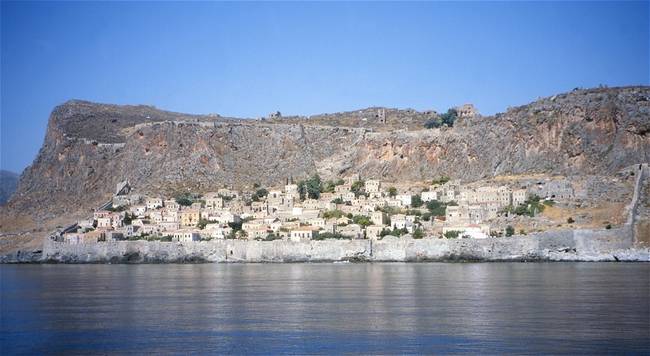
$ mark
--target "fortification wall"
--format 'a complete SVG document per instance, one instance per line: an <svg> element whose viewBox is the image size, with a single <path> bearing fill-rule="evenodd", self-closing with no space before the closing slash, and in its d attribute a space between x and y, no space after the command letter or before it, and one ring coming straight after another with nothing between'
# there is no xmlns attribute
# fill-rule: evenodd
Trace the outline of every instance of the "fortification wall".
<svg viewBox="0 0 650 356"><path fill-rule="evenodd" d="M249 262L257 263L296 262L335 262L340 261L363 262L471 261L650 261L650 250L646 248L634 248L629 228L608 230L562 230L531 235L484 239L448 239L426 238L421 240L390 238L378 241L362 240L336 240L295 242L278 240L269 242L236 240L221 240L194 242L163 242L123 241L92 244L67 244L48 240L40 258L40 262L81 263L188 263L211 262L226 263ZM8 257L4 262L15 262Z"/></svg>

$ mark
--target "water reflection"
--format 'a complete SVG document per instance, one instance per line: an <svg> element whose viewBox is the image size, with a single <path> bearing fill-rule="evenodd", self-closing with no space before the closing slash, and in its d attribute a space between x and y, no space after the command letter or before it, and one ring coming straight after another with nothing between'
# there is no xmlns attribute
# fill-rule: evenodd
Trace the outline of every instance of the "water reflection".
<svg viewBox="0 0 650 356"><path fill-rule="evenodd" d="M432 264L423 264L133 265L87 265L1 266L2 298L2 353L124 352L145 353L170 352L267 353L423 353L460 351L478 353L531 352L557 353L630 352L649 352L650 314L650 264L524 264L512 263L484 264Z"/></svg>

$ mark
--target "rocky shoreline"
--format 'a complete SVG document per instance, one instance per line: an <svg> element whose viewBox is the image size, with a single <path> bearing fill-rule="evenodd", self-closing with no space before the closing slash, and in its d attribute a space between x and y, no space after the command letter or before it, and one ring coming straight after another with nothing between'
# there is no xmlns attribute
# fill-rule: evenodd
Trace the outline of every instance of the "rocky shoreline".
<svg viewBox="0 0 650 356"><path fill-rule="evenodd" d="M47 240L42 251L20 251L0 257L1 263L298 263L321 262L452 262L465 261L488 262L513 261L524 262L569 261L609 261L650 262L650 248L635 246L633 237L628 226L617 229L605 230L563 230L501 238L481 239L448 239L426 238L420 240L389 238L377 241L365 240L335 240L298 242L276 241L219 240L181 243L177 242L124 241L92 244L68 244Z"/></svg>

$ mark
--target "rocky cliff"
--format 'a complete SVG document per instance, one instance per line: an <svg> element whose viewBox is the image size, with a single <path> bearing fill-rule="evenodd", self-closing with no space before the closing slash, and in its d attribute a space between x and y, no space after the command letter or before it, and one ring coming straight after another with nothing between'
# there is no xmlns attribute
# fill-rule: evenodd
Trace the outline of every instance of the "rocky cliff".
<svg viewBox="0 0 650 356"><path fill-rule="evenodd" d="M89 210L108 199L117 182L127 179L140 191L165 194L182 189L209 191L225 186L244 187L257 183L264 185L280 184L288 176L299 178L317 172L326 177L355 173L387 180L423 180L442 175L471 180L505 174L532 173L586 174L611 173L635 163L650 161L650 87L625 87L578 90L547 98L488 117L476 117L457 121L453 128L425 129L422 124L436 113L386 109L386 123L381 123L373 115L374 109L304 118L285 118L269 120L253 120L171 113L146 106L120 106L71 101L55 108L51 114L44 143L35 161L23 173L16 193L5 208L13 214L28 214L40 220Z"/></svg>
<svg viewBox="0 0 650 356"><path fill-rule="evenodd" d="M8 171L4 170L0 170L0 205L4 205L15 191L17 186L19 175L15 173Z"/></svg>

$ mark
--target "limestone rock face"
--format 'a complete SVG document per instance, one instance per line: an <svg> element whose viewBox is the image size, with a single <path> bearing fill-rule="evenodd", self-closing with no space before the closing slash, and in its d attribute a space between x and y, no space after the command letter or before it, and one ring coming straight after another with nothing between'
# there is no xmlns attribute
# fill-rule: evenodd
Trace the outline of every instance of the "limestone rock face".
<svg viewBox="0 0 650 356"><path fill-rule="evenodd" d="M140 192L168 194L181 190L204 192L227 186L245 188L257 183L267 186L280 184L289 176L299 179L316 172L327 178L359 172L362 177L401 181L430 179L442 175L469 181L503 174L546 173L570 175L612 173L631 164L650 161L650 87L626 87L579 90L543 99L493 116L459 119L453 128L425 129L423 123L437 113L387 109L385 123L373 117L374 109L312 117L285 117L268 120L239 119L171 113L146 106L120 106L71 101L55 108L51 114L44 143L35 161L22 175L16 193L6 207L17 213L28 213L39 218L49 218L72 212L87 211L108 200L116 184L127 179Z"/></svg>

